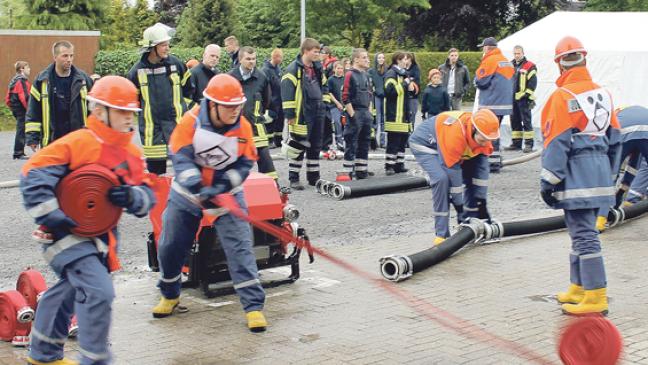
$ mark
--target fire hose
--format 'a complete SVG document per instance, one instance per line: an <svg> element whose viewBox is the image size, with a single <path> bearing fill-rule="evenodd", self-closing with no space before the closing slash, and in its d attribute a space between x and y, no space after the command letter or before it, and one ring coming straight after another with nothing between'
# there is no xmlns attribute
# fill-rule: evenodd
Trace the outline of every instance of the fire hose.
<svg viewBox="0 0 648 365"><path fill-rule="evenodd" d="M111 203L108 198L109 189L120 184L118 177L109 169L97 164L89 164L71 172L60 181L56 188L56 194L61 210L78 224L71 230L74 234L84 237L94 237L105 233L116 226L122 213L122 209Z"/></svg>
<svg viewBox="0 0 648 365"><path fill-rule="evenodd" d="M327 195L337 200L373 195L385 194L405 190L420 188L429 187L429 180L427 176L416 176L410 175L400 176L396 175L387 177L363 180L358 180L347 182L335 182L323 180L316 183L316 189L320 194Z"/></svg>
<svg viewBox="0 0 648 365"><path fill-rule="evenodd" d="M28 337L31 327L31 322L34 317L34 310L30 308L22 294L15 290L11 290L0 293L0 340L5 341L10 341L17 346L24 346L28 341Z"/></svg>
<svg viewBox="0 0 648 365"><path fill-rule="evenodd" d="M478 219L472 219L462 225L458 232L436 246L408 256L398 255L385 256L379 260L381 273L385 279L396 282L404 280L416 273L426 269L443 261L468 244L515 236L548 232L565 228L564 216L551 217L504 223L494 222L490 224ZM611 228L629 219L635 218L648 212L648 200L626 207L610 209L608 217L609 227Z"/></svg>

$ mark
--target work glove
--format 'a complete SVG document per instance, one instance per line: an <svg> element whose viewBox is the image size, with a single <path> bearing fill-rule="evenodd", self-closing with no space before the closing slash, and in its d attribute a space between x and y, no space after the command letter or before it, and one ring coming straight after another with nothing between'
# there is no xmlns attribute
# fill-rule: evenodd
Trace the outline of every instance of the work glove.
<svg viewBox="0 0 648 365"><path fill-rule="evenodd" d="M616 194L615 197L615 203L614 208L616 208L618 209L622 204L625 198L626 192L625 190L621 189L619 189Z"/></svg>
<svg viewBox="0 0 648 365"><path fill-rule="evenodd" d="M218 207L212 201L212 199L218 195L227 192L224 186L220 184L216 184L215 186L206 186L201 188L198 196L201 203L203 207L209 209Z"/></svg>
<svg viewBox="0 0 648 365"><path fill-rule="evenodd" d="M555 186L543 180L541 182L541 195L542 199L548 206L553 207L559 201L551 194L553 194L555 187Z"/></svg>
<svg viewBox="0 0 648 365"><path fill-rule="evenodd" d="M45 226L50 229L68 230L77 226L77 223L69 217L60 209L56 209L44 216L37 219L37 223Z"/></svg>
<svg viewBox="0 0 648 365"><path fill-rule="evenodd" d="M128 208L132 204L134 199L134 195L132 187L127 185L121 185L115 186L110 188L108 192L108 197L111 203L119 207Z"/></svg>

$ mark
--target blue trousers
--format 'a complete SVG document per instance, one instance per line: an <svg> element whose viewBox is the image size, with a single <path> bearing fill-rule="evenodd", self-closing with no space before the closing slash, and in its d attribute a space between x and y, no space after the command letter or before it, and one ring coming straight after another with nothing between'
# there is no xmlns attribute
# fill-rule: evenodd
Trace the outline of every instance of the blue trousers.
<svg viewBox="0 0 648 365"><path fill-rule="evenodd" d="M630 186L626 200L632 203L636 203L643 199L647 195L648 191L648 163L646 162L646 158L644 158Z"/></svg>
<svg viewBox="0 0 648 365"><path fill-rule="evenodd" d="M108 338L111 321L112 303L115 295L111 277L105 265L101 263L98 255L90 255L81 258L65 266L60 280L52 287L47 290L40 299L31 335L30 357L40 362L52 362L63 358L65 341L68 335L68 328L72 314L76 312L79 328L78 339L82 365L101 365L110 363L111 356L108 347Z"/></svg>
<svg viewBox="0 0 648 365"><path fill-rule="evenodd" d="M349 173L355 170L361 172L367 172L368 160L368 154L371 138L371 128L373 121L373 117L368 109L357 109L353 118L349 118L344 131L345 148L344 159L344 170Z"/></svg>
<svg viewBox="0 0 648 365"><path fill-rule="evenodd" d="M601 251L601 245L595 225L597 210L596 208L586 209L564 210L564 217L567 228L572 241L572 252L570 255L570 279L571 283L583 286L585 290L592 290L606 287L607 285L603 259Z"/></svg>
<svg viewBox="0 0 648 365"><path fill-rule="evenodd" d="M226 214L219 217L215 223L216 233L226 256L228 267L234 288L239 296L242 305L245 312L254 311L263 309L265 294L258 277L258 270L255 256L252 250L252 232L249 224L230 214ZM192 211L177 203L173 199L169 199L168 204L163 216L163 229L158 250L158 257L162 276L158 285L164 298L176 298L180 296L182 268L193 244L202 216L202 211L197 207ZM241 209L247 210L242 191L234 195Z"/></svg>

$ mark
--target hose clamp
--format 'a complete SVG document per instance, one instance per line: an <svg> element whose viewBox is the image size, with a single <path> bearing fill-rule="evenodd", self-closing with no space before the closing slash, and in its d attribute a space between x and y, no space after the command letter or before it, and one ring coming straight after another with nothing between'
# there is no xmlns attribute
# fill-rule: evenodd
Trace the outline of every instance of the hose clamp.
<svg viewBox="0 0 648 365"><path fill-rule="evenodd" d="M381 273L386 279L394 282L398 282L407 279L413 275L413 265L411 260L408 256L394 255L382 257L379 261L381 268Z"/></svg>
<svg viewBox="0 0 648 365"><path fill-rule="evenodd" d="M486 224L482 220L475 218L469 218L467 222L460 223L460 226L466 227L470 228L473 232L475 237L471 242L477 242L481 241L484 237L485 232L486 228L485 229Z"/></svg>

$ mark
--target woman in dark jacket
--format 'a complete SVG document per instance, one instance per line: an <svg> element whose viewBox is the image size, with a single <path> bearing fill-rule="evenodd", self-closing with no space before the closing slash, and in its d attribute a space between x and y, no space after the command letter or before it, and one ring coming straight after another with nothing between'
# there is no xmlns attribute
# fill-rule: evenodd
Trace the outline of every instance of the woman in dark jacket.
<svg viewBox="0 0 648 365"><path fill-rule="evenodd" d="M420 90L421 80L421 74L420 69L416 61L415 54L412 52L407 52L407 57L409 60L408 65L406 68L410 78L415 82L417 91L416 94L409 94L408 98L408 119L414 128L416 117L418 110L418 90Z"/></svg>
<svg viewBox="0 0 648 365"><path fill-rule="evenodd" d="M374 67L369 70L369 74L372 80L374 87L374 108L376 109L375 120L377 144L380 148L384 148L386 145L386 134L384 130L384 75L388 68L385 62L385 57L384 53L380 52L374 56Z"/></svg>

